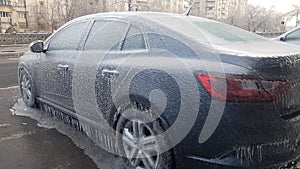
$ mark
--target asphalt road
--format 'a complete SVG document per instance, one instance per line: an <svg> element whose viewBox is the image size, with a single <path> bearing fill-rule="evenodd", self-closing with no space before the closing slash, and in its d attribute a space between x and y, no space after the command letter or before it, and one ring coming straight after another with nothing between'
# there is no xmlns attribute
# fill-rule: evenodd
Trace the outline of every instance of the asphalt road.
<svg viewBox="0 0 300 169"><path fill-rule="evenodd" d="M97 168L96 164L86 155L85 155L83 150L77 147L70 138L61 134L54 129L47 129L38 127L37 122L27 117L13 116L10 110L19 96L19 89L11 86L18 86L17 79L17 69L18 57L7 57L0 54L0 169L77 169L90 169ZM2 48L0 46L0 53Z"/></svg>
<svg viewBox="0 0 300 169"><path fill-rule="evenodd" d="M5 59L0 59L0 88L2 88L14 86L18 85L17 71L18 63L18 59L16 58L9 58Z"/></svg>
<svg viewBox="0 0 300 169"><path fill-rule="evenodd" d="M0 46L0 88L10 87L12 86L16 86L18 81L17 78L17 71L18 59L24 52L28 50L28 45L15 45L13 46Z"/></svg>

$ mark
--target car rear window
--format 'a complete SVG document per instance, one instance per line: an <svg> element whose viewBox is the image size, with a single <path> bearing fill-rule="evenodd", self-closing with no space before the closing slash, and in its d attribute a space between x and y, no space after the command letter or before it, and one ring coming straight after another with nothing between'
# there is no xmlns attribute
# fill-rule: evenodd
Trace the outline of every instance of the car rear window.
<svg viewBox="0 0 300 169"><path fill-rule="evenodd" d="M246 42L251 41L263 41L267 40L260 36L255 34L236 27L232 26L222 23L218 22L198 21L194 21L193 24L194 24L199 28L204 31L208 33L208 37L210 35L219 39L231 42L235 42L238 41L238 42L242 41Z"/></svg>

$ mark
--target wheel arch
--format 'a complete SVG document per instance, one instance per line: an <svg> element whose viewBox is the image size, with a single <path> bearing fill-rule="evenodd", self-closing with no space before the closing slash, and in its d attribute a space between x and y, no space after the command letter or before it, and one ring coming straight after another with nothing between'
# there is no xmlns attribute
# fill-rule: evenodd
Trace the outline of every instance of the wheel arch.
<svg viewBox="0 0 300 169"><path fill-rule="evenodd" d="M121 95L123 96L119 96L116 100L116 103L121 106L116 107L115 105L116 108L115 112L112 112L113 116L113 125L114 129L116 129L116 125L121 115L124 111L125 110L130 108L135 109L142 110L139 108L143 107L145 111L150 109L155 112L157 111L156 107L157 107L155 103L152 102L148 99L141 95L136 95L137 98L143 98L138 101L138 100L129 99L130 102L128 102L128 96L124 95ZM168 128L171 124L168 122L167 117L163 116L158 117L161 121L162 126L164 130L168 129ZM149 108L145 105L149 103L146 103L143 101L147 100L151 105ZM124 101L124 98L127 98L126 101Z"/></svg>

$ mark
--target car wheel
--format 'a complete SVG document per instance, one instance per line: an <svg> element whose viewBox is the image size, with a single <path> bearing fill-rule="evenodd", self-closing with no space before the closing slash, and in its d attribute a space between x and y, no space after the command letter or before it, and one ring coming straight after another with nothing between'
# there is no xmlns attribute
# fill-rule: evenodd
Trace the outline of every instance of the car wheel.
<svg viewBox="0 0 300 169"><path fill-rule="evenodd" d="M20 89L22 98L26 105L30 107L34 107L36 102L35 101L35 89L31 78L27 72L23 69L20 73Z"/></svg>
<svg viewBox="0 0 300 169"><path fill-rule="evenodd" d="M159 147L167 144L167 140L164 140L164 143L160 143L156 140L155 136L163 132L164 130L162 126L158 120L150 123L146 123L139 119L131 119L129 120L121 116L118 121L116 127L117 132L120 133L118 138L118 142L119 150L123 158L124 164L127 166L122 168L145 169L173 169L173 156L171 151L165 152L160 154Z"/></svg>

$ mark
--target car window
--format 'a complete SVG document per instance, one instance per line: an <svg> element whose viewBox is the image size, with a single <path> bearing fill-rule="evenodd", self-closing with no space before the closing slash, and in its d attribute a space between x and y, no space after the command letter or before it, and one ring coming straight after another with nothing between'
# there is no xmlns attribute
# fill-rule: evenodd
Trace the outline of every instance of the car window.
<svg viewBox="0 0 300 169"><path fill-rule="evenodd" d="M71 25L56 33L53 38L50 39L48 47L48 50L76 50L79 44L83 34L86 28L87 24L87 22L80 22Z"/></svg>
<svg viewBox="0 0 300 169"><path fill-rule="evenodd" d="M297 30L293 32L288 35L287 34L286 40L300 40L300 29Z"/></svg>
<svg viewBox="0 0 300 169"><path fill-rule="evenodd" d="M172 37L160 34L150 33L148 34L148 38L149 44L151 49L162 49L172 53L177 56L182 57L190 57L195 56L195 53L186 45L180 41Z"/></svg>
<svg viewBox="0 0 300 169"><path fill-rule="evenodd" d="M123 44L122 49L123 51L130 50L146 49L145 43L143 35L140 30L133 26L131 26L129 30L126 38Z"/></svg>
<svg viewBox="0 0 300 169"><path fill-rule="evenodd" d="M255 34L233 26L218 22L214 22L208 21L210 22L204 21L197 21L193 22L197 27L204 31L208 33L207 35L224 41L233 42L238 42L259 41L264 41L265 39L260 36Z"/></svg>
<svg viewBox="0 0 300 169"><path fill-rule="evenodd" d="M118 50L125 37L129 27L129 24L121 22L115 21L96 20L91 30L85 46L84 50L102 50L107 51L114 50Z"/></svg>

